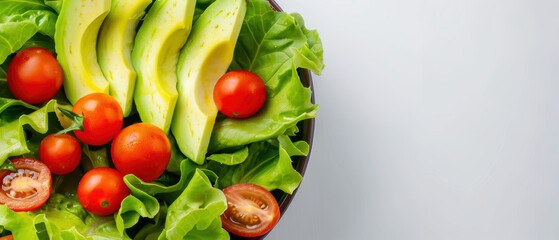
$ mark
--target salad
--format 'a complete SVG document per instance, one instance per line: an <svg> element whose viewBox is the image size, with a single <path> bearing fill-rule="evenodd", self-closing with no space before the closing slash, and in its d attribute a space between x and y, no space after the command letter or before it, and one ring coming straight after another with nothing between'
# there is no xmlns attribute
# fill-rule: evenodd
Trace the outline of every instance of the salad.
<svg viewBox="0 0 559 240"><path fill-rule="evenodd" d="M302 122L315 117L319 106L311 102L312 91L302 84L298 72L302 67L319 75L324 67L322 44L317 32L306 28L300 15L274 11L267 0L2 0L0 4L0 157L0 239L229 239L235 235L247 237L261 236L273 228L281 216L277 201L284 194L293 194L303 178L293 167L292 157L308 155L309 144L297 138Z"/></svg>

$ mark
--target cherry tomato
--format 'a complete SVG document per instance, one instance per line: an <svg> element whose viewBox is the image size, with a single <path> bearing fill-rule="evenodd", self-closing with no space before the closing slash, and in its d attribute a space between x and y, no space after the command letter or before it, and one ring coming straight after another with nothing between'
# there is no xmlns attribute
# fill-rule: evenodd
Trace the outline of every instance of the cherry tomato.
<svg viewBox="0 0 559 240"><path fill-rule="evenodd" d="M228 202L228 208L221 216L223 228L234 234L245 237L254 237L264 235L274 227L280 217L280 210L277 202L271 193L262 187L252 184L237 184L228 187L223 190Z"/></svg>
<svg viewBox="0 0 559 240"><path fill-rule="evenodd" d="M41 162L33 159L25 158L20 158L18 159L11 160L17 172L13 172L8 170L0 170L0 178L2 181L2 187L0 191L0 204L4 204L9 208L17 212L20 211L29 211L34 210L42 206L48 199L51 193L51 181L52 183L51 173L47 166Z"/></svg>
<svg viewBox="0 0 559 240"><path fill-rule="evenodd" d="M74 132L77 138L86 144L98 146L110 142L121 130L123 123L123 113L121 107L115 99L109 95L104 93L92 93L81 98L77 101L72 110L73 112L84 116L84 131L75 130Z"/></svg>
<svg viewBox="0 0 559 240"><path fill-rule="evenodd" d="M60 175L67 174L76 169L80 162L81 156L81 147L79 143L75 138L68 134L63 134L56 136L52 134L43 139L39 147L39 157L41 161L47 165L51 172Z"/></svg>
<svg viewBox="0 0 559 240"><path fill-rule="evenodd" d="M14 240L13 235L6 235L8 236L0 237L0 240Z"/></svg>
<svg viewBox="0 0 559 240"><path fill-rule="evenodd" d="M130 194L130 191L123 180L123 175L114 169L105 167L101 167L99 168L95 168L87 172L80 181L77 191L79 201L86 210L97 215L108 215L118 211L124 198Z"/></svg>
<svg viewBox="0 0 559 240"><path fill-rule="evenodd" d="M229 72L222 76L215 85L213 95L214 101L220 112L230 117L237 118L246 118L256 113L264 104L266 97L266 88L262 79L257 75L251 72L242 70L238 70Z"/></svg>
<svg viewBox="0 0 559 240"><path fill-rule="evenodd" d="M9 89L15 97L29 104L37 104L51 99L59 90L63 82L63 72L59 64L53 54L44 48L36 47L32 47L23 50L16 54L8 67L7 76L7 81Z"/></svg>
<svg viewBox="0 0 559 240"><path fill-rule="evenodd" d="M171 146L169 140L164 132L157 126L147 123L136 123L122 130L113 141L111 149L111 153L112 159L117 169L123 174L133 174L145 182L150 182L160 177L165 170L169 162L171 155Z"/></svg>

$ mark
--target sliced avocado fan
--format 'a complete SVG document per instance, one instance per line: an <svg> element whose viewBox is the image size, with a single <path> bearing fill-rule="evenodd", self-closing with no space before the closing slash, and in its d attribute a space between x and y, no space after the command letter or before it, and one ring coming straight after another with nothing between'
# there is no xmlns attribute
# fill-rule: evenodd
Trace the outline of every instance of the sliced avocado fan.
<svg viewBox="0 0 559 240"><path fill-rule="evenodd" d="M121 106L125 118L130 114L132 108L133 102L134 89L137 75L132 65L131 53L138 23L145 14L145 10L152 0L113 0L110 12L103 23L100 30L97 51L99 64L103 73L109 84L109 92Z"/></svg>
<svg viewBox="0 0 559 240"><path fill-rule="evenodd" d="M179 97L172 123L171 129L181 151L189 158L201 165L204 161L213 127L218 111L213 100L213 89L217 81L227 70L232 60L235 47L241 28L246 11L246 0L217 0L206 9L194 25L189 39L181 52L177 68Z"/></svg>
<svg viewBox="0 0 559 240"><path fill-rule="evenodd" d="M187 39L191 29L196 0L156 0L145 17L143 23L136 36L132 53L132 63L138 75L134 92L134 100L142 121L156 125L167 133L169 130L178 94L176 89L177 79L176 69L179 54Z"/></svg>
<svg viewBox="0 0 559 240"><path fill-rule="evenodd" d="M110 10L111 4L111 0L80 1L64 1L57 21L54 39L57 58L64 72L64 89L67 97L73 105L82 97L91 93L98 92L109 93L109 85L102 72L97 61L96 45L99 29Z"/></svg>

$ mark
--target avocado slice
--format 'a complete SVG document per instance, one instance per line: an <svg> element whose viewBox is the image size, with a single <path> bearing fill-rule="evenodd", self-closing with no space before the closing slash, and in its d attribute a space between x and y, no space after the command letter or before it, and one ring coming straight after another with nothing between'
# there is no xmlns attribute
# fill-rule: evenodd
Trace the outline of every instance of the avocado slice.
<svg viewBox="0 0 559 240"><path fill-rule="evenodd" d="M189 158L201 165L204 161L213 127L218 111L213 100L213 89L217 81L227 70L232 60L235 47L241 28L246 11L246 0L217 0L206 9L194 25L191 35L181 53L177 68L179 97L172 123L171 129L181 151Z"/></svg>
<svg viewBox="0 0 559 240"><path fill-rule="evenodd" d="M99 29L104 19L109 13L111 5L111 0L97 0L93 1L63 1L62 7L57 21L54 39L57 58L64 72L64 89L67 97L73 105L82 97L91 93L98 92L109 93L109 85L102 72L97 61L96 45Z"/></svg>
<svg viewBox="0 0 559 240"><path fill-rule="evenodd" d="M132 63L138 74L134 98L141 120L159 126L166 134L169 130L178 94L176 87L177 80L176 69L179 54L187 39L191 29L196 0L156 0L147 14L142 25L137 33L132 54Z"/></svg>
<svg viewBox="0 0 559 240"><path fill-rule="evenodd" d="M102 24L99 34L97 51L99 64L103 73L109 84L109 92L122 107L124 118L128 116L132 110L134 89L137 75L132 65L131 53L138 23L145 13L145 9L151 4L152 0L112 0L112 4L110 12Z"/></svg>

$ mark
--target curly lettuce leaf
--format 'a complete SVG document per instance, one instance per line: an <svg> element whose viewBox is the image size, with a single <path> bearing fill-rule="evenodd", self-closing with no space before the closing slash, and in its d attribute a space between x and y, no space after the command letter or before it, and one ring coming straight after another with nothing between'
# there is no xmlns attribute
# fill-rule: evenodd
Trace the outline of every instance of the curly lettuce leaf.
<svg viewBox="0 0 559 240"><path fill-rule="evenodd" d="M311 90L303 86L297 72L297 68L306 68L311 70L316 74L320 74L323 68L323 51L321 41L316 31L306 29L300 15L277 12L270 8L268 1L262 0L249 0L244 23L239 36L230 70L246 70L254 72L264 80L267 90L267 101L257 114L245 119L223 118L216 120L209 148L210 152L274 138L284 134L289 129L296 125L299 121L315 117L318 105L311 103Z"/></svg>
<svg viewBox="0 0 559 240"><path fill-rule="evenodd" d="M0 225L13 233L15 239L37 240L48 239L71 239L90 240L129 239L118 232L112 216L103 217L94 215L87 212L79 203L75 195L71 195L53 194L45 205L36 211L26 212L15 212L9 209L4 205L0 205Z"/></svg>
<svg viewBox="0 0 559 240"><path fill-rule="evenodd" d="M22 112L28 112L37 108L33 106L17 100L0 98L0 130L0 162L0 166L9 157L23 155L29 153L34 154L26 157L36 157L36 155L40 142L49 131L49 125L51 131L62 129L58 126L56 129L56 116L48 113L54 113L57 106L56 100L51 100L43 107L31 113L22 115ZM32 134L31 138L27 139L24 129L28 129L32 130L37 134ZM14 107L17 111L13 111Z"/></svg>
<svg viewBox="0 0 559 240"><path fill-rule="evenodd" d="M58 16L54 11L41 0L4 0L0 2L0 62L4 62L8 56L23 47L26 42L38 33L48 36L52 38L54 34L56 21Z"/></svg>
<svg viewBox="0 0 559 240"><path fill-rule="evenodd" d="M168 205L174 201L186 187L189 182L189 178L196 169L196 168L187 161L183 161L180 165L181 175L180 180L174 185L167 186L157 181L149 183L144 182L135 176L130 174L125 176L124 179L132 194L124 199L118 212L115 216L115 221L120 232L124 232L125 229L130 228L137 224L140 218L140 217L153 218L159 213L161 206L160 201L161 201Z"/></svg>
<svg viewBox="0 0 559 240"><path fill-rule="evenodd" d="M249 144L249 157L241 164L229 166L215 162L208 162L208 169L216 172L219 177L217 181L217 187L222 189L235 184L246 183L252 183L263 187L270 191L275 189L279 189L290 194L297 188L303 178L292 166L291 156L308 154L309 148L308 144L303 141L292 143L288 136L283 136L278 139L280 139L280 146L275 145L266 141Z"/></svg>
<svg viewBox="0 0 559 240"><path fill-rule="evenodd" d="M229 234L221 226L220 215L227 209L227 201L222 191L213 187L206 175L200 170L196 170L185 190L181 194L169 207L165 223L165 228L158 239L229 239Z"/></svg>

